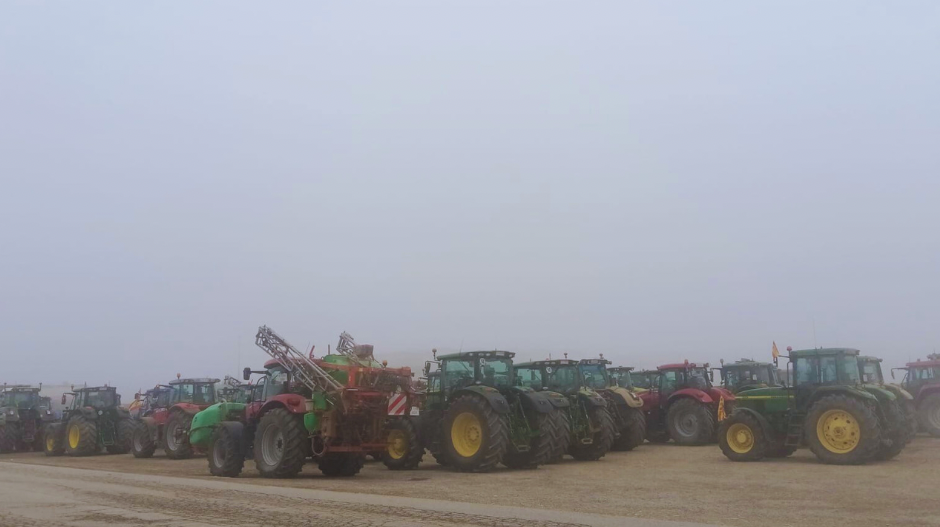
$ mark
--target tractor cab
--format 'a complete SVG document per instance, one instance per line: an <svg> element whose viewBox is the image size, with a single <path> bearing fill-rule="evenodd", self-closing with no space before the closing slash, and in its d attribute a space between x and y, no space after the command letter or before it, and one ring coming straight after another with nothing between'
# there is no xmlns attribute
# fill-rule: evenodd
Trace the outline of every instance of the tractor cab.
<svg viewBox="0 0 940 527"><path fill-rule="evenodd" d="M884 385L884 378L881 366L882 359L869 356L858 356L857 358L862 384Z"/></svg>
<svg viewBox="0 0 940 527"><path fill-rule="evenodd" d="M776 366L771 363L758 362L751 359L741 359L733 363L727 364L722 360L719 370L723 387L736 394L750 389L771 386L781 386Z"/></svg>
<svg viewBox="0 0 940 527"><path fill-rule="evenodd" d="M54 420L49 399L39 396L40 388L26 385L4 385L0 394L0 452L22 451L40 447L41 433L42 428L45 423Z"/></svg>
<svg viewBox="0 0 940 527"><path fill-rule="evenodd" d="M182 403L205 407L216 403L216 395L215 386L219 379L207 378L188 378L182 379L178 377L176 380L169 383L172 393L170 403L173 405Z"/></svg>
<svg viewBox="0 0 940 527"><path fill-rule="evenodd" d="M659 380L660 372L657 370L644 370L636 371L634 370L629 373L633 386L639 390L657 390L659 385Z"/></svg>
<svg viewBox="0 0 940 527"><path fill-rule="evenodd" d="M537 391L548 391L566 395L577 395L582 388L593 392L584 382L579 366L579 361L566 359L550 360L536 361L519 364L514 367L515 375L515 385L530 388Z"/></svg>
<svg viewBox="0 0 940 527"><path fill-rule="evenodd" d="M13 386L4 386L2 393L0 393L0 407L4 407L9 414L9 410L29 410L41 406L40 396L39 394L40 388L23 385L17 385Z"/></svg>
<svg viewBox="0 0 940 527"><path fill-rule="evenodd" d="M708 362L700 365L686 361L682 363L659 366L658 390L661 396L665 397L675 392L686 389L695 389L705 391L712 390L712 378Z"/></svg>
<svg viewBox="0 0 940 527"><path fill-rule="evenodd" d="M633 375L634 367L612 367L607 369L612 385L614 384L631 391L636 392L638 388L635 384Z"/></svg>
<svg viewBox="0 0 940 527"><path fill-rule="evenodd" d="M602 357L598 359L583 359L579 361L579 369L585 385L595 390L600 390L605 389L611 386L611 382L607 372L606 366L611 362Z"/></svg>
<svg viewBox="0 0 940 527"><path fill-rule="evenodd" d="M921 389L927 386L940 387L940 354L929 354L927 360L918 360L914 362L907 363L904 368L897 368L897 369L907 370L902 382L903 387L916 396L920 393Z"/></svg>
<svg viewBox="0 0 940 527"><path fill-rule="evenodd" d="M118 395L115 387L102 386L104 387L84 387L62 395L62 404L66 404L66 395L72 395L72 403L69 409L75 411L84 408L91 408L102 410L113 408L120 406L120 395Z"/></svg>
<svg viewBox="0 0 940 527"><path fill-rule="evenodd" d="M510 388L513 384L513 359L514 353L506 351L474 351L445 355L437 358L440 362L441 382L443 393L448 396L458 389L474 386L484 386L501 390Z"/></svg>

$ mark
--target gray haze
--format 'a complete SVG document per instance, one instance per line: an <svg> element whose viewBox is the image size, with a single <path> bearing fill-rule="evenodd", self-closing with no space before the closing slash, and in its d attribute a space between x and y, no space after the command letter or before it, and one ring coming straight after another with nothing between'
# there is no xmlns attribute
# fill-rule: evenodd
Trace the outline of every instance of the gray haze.
<svg viewBox="0 0 940 527"><path fill-rule="evenodd" d="M252 345L256 326L267 323L300 347L333 345L343 329L375 346L378 357L419 368L431 349L509 348L525 358L603 353L617 363L650 366L677 359L768 358L773 340L781 347L850 346L884 357L891 367L940 347L940 66L940 5L936 2L503 2L249 3L221 2L177 3L4 2L0 8L0 382L112 382L125 394L175 376L233 374L239 365L260 366L265 356Z"/></svg>

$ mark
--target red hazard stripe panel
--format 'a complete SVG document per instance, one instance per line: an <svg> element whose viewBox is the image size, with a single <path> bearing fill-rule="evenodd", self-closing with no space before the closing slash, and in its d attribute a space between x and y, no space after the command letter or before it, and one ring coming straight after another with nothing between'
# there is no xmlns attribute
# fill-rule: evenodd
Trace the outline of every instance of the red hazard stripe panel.
<svg viewBox="0 0 940 527"><path fill-rule="evenodd" d="M390 398L388 408L388 415L404 415L407 404L407 396L400 394L395 394Z"/></svg>

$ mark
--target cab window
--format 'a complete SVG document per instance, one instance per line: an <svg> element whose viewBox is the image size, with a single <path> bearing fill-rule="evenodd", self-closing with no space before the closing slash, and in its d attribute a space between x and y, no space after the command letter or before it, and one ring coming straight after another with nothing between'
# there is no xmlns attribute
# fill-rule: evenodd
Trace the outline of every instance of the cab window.
<svg viewBox="0 0 940 527"><path fill-rule="evenodd" d="M542 386L542 379L541 370L534 368L517 368L515 371L515 385L531 388L536 390L540 390Z"/></svg>
<svg viewBox="0 0 940 527"><path fill-rule="evenodd" d="M457 389L472 385L474 381L474 364L469 360L444 360L443 376L444 374L443 384L445 391L449 393Z"/></svg>
<svg viewBox="0 0 940 527"><path fill-rule="evenodd" d="M660 381L661 391L665 393L676 391L678 384L678 375L676 371L672 370L673 371L666 371L661 373L660 377Z"/></svg>

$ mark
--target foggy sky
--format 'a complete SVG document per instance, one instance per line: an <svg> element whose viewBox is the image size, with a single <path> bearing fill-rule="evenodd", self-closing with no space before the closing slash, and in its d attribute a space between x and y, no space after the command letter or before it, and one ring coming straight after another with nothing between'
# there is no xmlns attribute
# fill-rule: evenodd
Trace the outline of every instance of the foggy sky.
<svg viewBox="0 0 940 527"><path fill-rule="evenodd" d="M940 348L940 208L940 5L935 2L686 2L316 2L246 3L223 1L174 3L2 2L0 14L0 382L112 382L128 394L176 376L222 376L267 358L252 342L257 326L267 323L299 347L334 345L341 330L375 346L378 359L419 368L431 350L509 349L523 358L606 356L618 364L648 366L676 360L769 359L772 341L784 347L849 346L886 358L886 369Z"/></svg>

